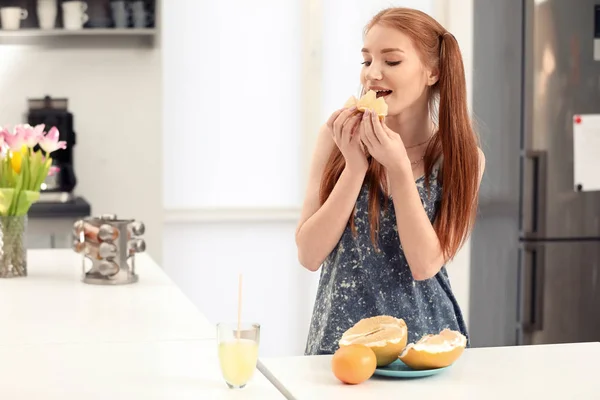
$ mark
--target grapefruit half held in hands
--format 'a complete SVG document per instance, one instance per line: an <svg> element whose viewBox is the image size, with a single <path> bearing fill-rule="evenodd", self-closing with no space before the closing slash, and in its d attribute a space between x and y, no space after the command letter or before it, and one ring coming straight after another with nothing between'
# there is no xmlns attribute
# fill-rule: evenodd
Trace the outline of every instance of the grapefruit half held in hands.
<svg viewBox="0 0 600 400"><path fill-rule="evenodd" d="M339 348L333 355L331 367L333 372L337 379L347 384L359 384L369 379L374 374L376 367L376 357L372 350L366 346L356 344Z"/></svg>
<svg viewBox="0 0 600 400"><path fill-rule="evenodd" d="M376 316L360 320L343 334L339 342L339 346L342 347L354 344L361 344L371 348L375 354L377 359L377 366L380 367L388 365L395 361L407 345L407 326L404 320L395 318L391 316Z"/></svg>
<svg viewBox="0 0 600 400"><path fill-rule="evenodd" d="M352 96L345 103L344 107L348 108L356 106L358 111L363 112L368 109L374 112L382 119L387 115L388 111L388 106L383 97L378 98L375 91L370 90L359 99L356 99L356 97Z"/></svg>
<svg viewBox="0 0 600 400"><path fill-rule="evenodd" d="M467 343L466 337L459 332L447 329L443 329L439 334L433 335L425 335L419 341L408 345L399 357L402 362L411 368L416 370L433 369L446 367L452 364L462 355Z"/></svg>

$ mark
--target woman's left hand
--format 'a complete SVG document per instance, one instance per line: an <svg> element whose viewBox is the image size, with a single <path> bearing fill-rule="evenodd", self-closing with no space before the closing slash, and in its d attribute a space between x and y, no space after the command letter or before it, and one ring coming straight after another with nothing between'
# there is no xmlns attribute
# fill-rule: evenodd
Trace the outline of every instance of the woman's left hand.
<svg viewBox="0 0 600 400"><path fill-rule="evenodd" d="M361 140L364 144L373 158L374 158L387 169L391 171L395 171L404 168L409 162L405 146L399 134L394 132L381 122L377 114L366 110L362 118Z"/></svg>

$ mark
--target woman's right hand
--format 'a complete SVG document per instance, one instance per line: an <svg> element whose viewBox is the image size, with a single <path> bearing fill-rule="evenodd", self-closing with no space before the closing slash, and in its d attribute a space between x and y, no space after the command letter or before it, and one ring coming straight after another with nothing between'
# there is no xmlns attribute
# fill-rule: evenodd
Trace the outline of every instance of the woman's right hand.
<svg viewBox="0 0 600 400"><path fill-rule="evenodd" d="M342 109L333 113L326 123L321 125L316 142L309 172L306 193L295 237L298 250L298 257L301 264L310 271L317 271L339 241L345 230L363 186L368 164L360 137L365 129L361 123L362 114L350 109ZM345 162L344 168L324 202L321 201L321 186L328 162L334 146L338 147Z"/></svg>
<svg viewBox="0 0 600 400"><path fill-rule="evenodd" d="M356 107L338 110L332 114L327 122L327 126L334 141L345 159L346 164L346 168L353 172L365 174L368 168L368 161L362 146L359 131L361 125L362 113L356 111Z"/></svg>

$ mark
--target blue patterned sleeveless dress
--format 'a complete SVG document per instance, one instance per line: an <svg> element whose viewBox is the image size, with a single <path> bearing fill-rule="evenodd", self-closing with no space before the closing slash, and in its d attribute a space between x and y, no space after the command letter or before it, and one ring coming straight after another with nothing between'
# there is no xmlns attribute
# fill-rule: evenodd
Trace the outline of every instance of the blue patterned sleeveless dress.
<svg viewBox="0 0 600 400"><path fill-rule="evenodd" d="M339 242L323 264L304 355L333 354L337 349L340 336L362 318L380 315L388 315L404 319L408 328L408 342L415 342L426 334L437 333L445 328L459 331L467 337L467 347L470 341L461 310L452 291L446 268L442 267L436 276L424 281L414 281L399 240L393 203L390 197L386 210L382 200L380 215L379 253L375 252L370 236L368 212L368 184L364 182L356 204L355 224L358 234L354 238L348 224ZM441 187L437 179L439 167L435 166L430 176L428 191L424 183L424 176L418 179L416 183L423 205L429 218L433 222L438 211L441 198Z"/></svg>

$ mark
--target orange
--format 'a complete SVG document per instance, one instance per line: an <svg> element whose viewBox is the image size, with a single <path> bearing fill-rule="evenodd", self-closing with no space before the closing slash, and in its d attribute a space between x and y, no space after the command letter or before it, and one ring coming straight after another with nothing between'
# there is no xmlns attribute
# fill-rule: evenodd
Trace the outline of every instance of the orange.
<svg viewBox="0 0 600 400"><path fill-rule="evenodd" d="M417 370L443 368L453 364L462 354L466 346L466 337L459 332L447 329L443 329L439 334L433 335L425 335L418 342L409 344L399 357L401 361L413 369Z"/></svg>
<svg viewBox="0 0 600 400"><path fill-rule="evenodd" d="M376 357L373 351L369 347L362 345L356 344L339 348L334 354L331 363L332 371L338 380L347 384L359 384L369 379L375 371L376 367Z"/></svg>
<svg viewBox="0 0 600 400"><path fill-rule="evenodd" d="M391 316L382 315L363 319L358 322L344 333L339 342L340 347L355 344L362 344L371 348L375 354L377 359L377 366L380 367L388 365L395 361L402 352L406 346L408 338L408 330L405 321Z"/></svg>
<svg viewBox="0 0 600 400"><path fill-rule="evenodd" d="M387 115L388 109L387 103L385 101L382 97L378 98L376 96L376 91L370 90L358 100L352 95L345 103L344 107L348 108L356 105L358 111L363 112L368 109L374 112L382 119Z"/></svg>

